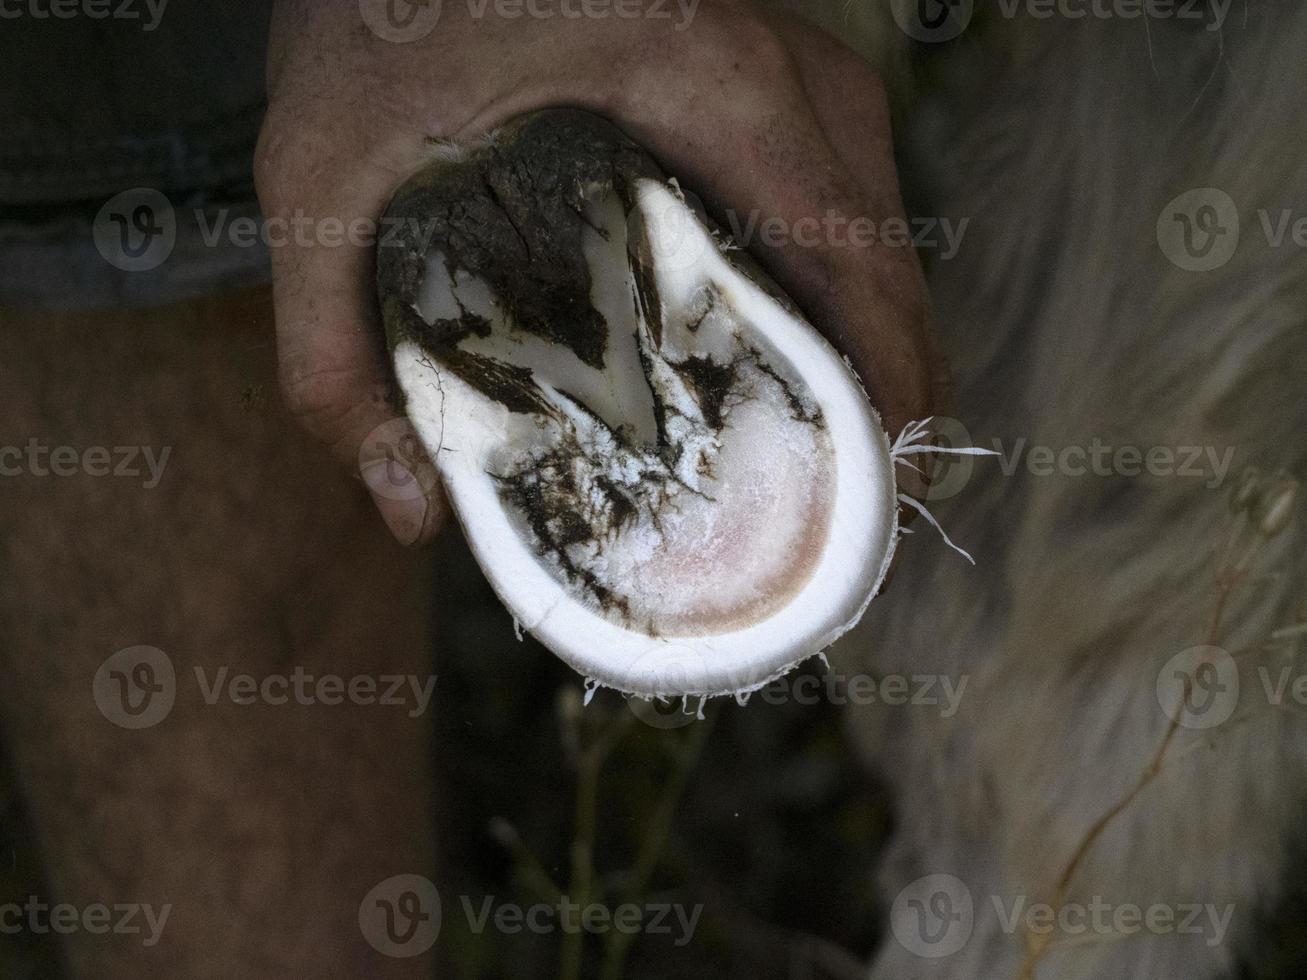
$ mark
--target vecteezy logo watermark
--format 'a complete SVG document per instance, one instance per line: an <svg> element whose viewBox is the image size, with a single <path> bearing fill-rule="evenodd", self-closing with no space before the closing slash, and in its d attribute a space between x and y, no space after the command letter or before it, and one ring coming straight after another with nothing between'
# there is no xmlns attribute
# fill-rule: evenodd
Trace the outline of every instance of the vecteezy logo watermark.
<svg viewBox="0 0 1307 980"><path fill-rule="evenodd" d="M737 696L740 703L756 698L773 707L792 703L807 706L827 703L842 707L877 705L935 709L942 718L952 718L957 714L969 682L967 674L956 678L938 674L887 674L876 676L865 673L845 674L831 669L819 674L796 671L774 679L749 694ZM681 728L701 718L698 695L647 699L631 696L627 706L645 723L660 729ZM685 669L698 663L697 655L685 649L682 654L663 661L661 666L663 682L658 689L686 690ZM717 678L712 686L727 689L747 687L746 682Z"/></svg>
<svg viewBox="0 0 1307 980"><path fill-rule="evenodd" d="M1291 666L1283 666L1273 674L1269 666L1263 665L1258 667L1258 674L1268 703L1274 706L1281 706L1290 701L1299 707L1307 707L1307 673L1295 673Z"/></svg>
<svg viewBox="0 0 1307 980"><path fill-rule="evenodd" d="M703 684L705 665L702 656L690 647L674 644L664 644L656 647L636 660L632 667L634 675L644 677L643 686L653 691L682 691L692 689ZM693 723L700 718L698 709L690 706L699 702L697 697L678 696L648 698L633 696L627 699L627 706L639 719L652 727L665 730L679 728Z"/></svg>
<svg viewBox="0 0 1307 980"><path fill-rule="evenodd" d="M942 43L956 38L966 30L974 13L974 0L892 0L891 9L895 21L903 32L913 39L927 43Z"/></svg>
<svg viewBox="0 0 1307 980"><path fill-rule="evenodd" d="M911 247L924 250L938 250L940 259L947 260L957 255L971 218L964 217L956 221L947 217L916 216L910 219L893 217L878 222L867 216L850 217L832 209L819 218L815 216L802 217L791 222L777 216L763 217L761 211L753 210L743 215L733 209L726 212L727 225L736 244L747 248L757 241L770 248L793 246L804 248L869 248L878 243L893 248Z"/></svg>
<svg viewBox="0 0 1307 980"><path fill-rule="evenodd" d="M1032 477L1107 478L1114 477L1201 480L1209 490L1224 485L1237 451L1234 446L1165 445L1111 444L1096 436L1084 443L1059 445L1033 444L1023 436L1010 441L999 438L990 439L989 446L998 457L999 471L1006 477L1013 477L1022 469ZM961 492L969 482L975 466L975 457L968 455L941 454L925 460L924 467L928 480L923 496L929 501L947 499ZM961 448L973 446L971 434L959 420L937 416L931 422L932 442L945 447Z"/></svg>
<svg viewBox="0 0 1307 980"><path fill-rule="evenodd" d="M1159 478L1203 479L1208 489L1214 489L1223 483L1234 457L1235 447L1226 447L1223 451L1211 446L1165 446L1109 445L1096 436L1088 445L1069 445L1058 447L1043 445L1028 446L1026 438L1019 438L1009 447L999 438L991 442L999 457L999 466L1005 476L1014 475L1024 459L1027 471L1037 477L1060 475L1075 478L1089 476L1107 477L1114 476L1137 477L1145 474Z"/></svg>
<svg viewBox="0 0 1307 980"><path fill-rule="evenodd" d="M1231 717L1239 703L1240 683L1238 667L1233 657L1221 647L1200 645L1185 650L1168 660L1158 675L1156 686L1157 699L1166 716L1186 729L1199 730L1208 729L1221 725Z"/></svg>
<svg viewBox="0 0 1307 980"><path fill-rule="evenodd" d="M14 903L0 904L0 935L16 935L20 933L70 935L78 933L93 935L143 935L142 946L154 947L159 941L172 909L172 904L164 904L156 910L153 905L140 903L92 903L84 906L62 903L51 905L34 896L29 896L23 904Z"/></svg>
<svg viewBox="0 0 1307 980"><path fill-rule="evenodd" d="M395 43L407 43L419 40L431 33L440 17L443 0L359 0L360 12L365 23L374 34L383 40Z"/></svg>
<svg viewBox="0 0 1307 980"><path fill-rule="evenodd" d="M1228 194L1216 188L1198 188L1179 195L1162 209L1157 221L1157 241L1165 257L1178 267L1187 271L1206 272L1222 267L1233 257L1246 234L1242 234L1238 206ZM1301 250L1307 250L1307 216L1297 214L1292 208L1271 209L1259 208L1256 212L1258 229L1267 247L1275 250L1291 245Z"/></svg>
<svg viewBox="0 0 1307 980"><path fill-rule="evenodd" d="M430 242L439 224L437 220L420 221L415 218L384 217L379 220L364 216L357 216L347 221L337 216L313 217L298 208L289 215L259 219L246 215L231 218L231 209L221 207L211 214L202 208L195 208L193 214L201 239L207 247L216 247L225 243L236 248L252 248L260 244L268 248L301 247L341 248L345 247L372 248L419 247Z"/></svg>
<svg viewBox="0 0 1307 980"><path fill-rule="evenodd" d="M1022 930L1029 935L1079 942L1087 936L1103 939L1117 939L1141 933L1159 936L1199 936L1210 948L1225 941L1235 908L1230 903L1219 907L1211 903L1152 903L1110 902L1096 895L1088 903L1064 902L1059 905L1031 901L1021 894L1010 900L991 894L988 901L978 906L970 889L957 877L947 874L932 874L913 881L898 894L891 909L891 930L897 942L912 954L930 959L954 955L965 947L982 915L992 915L999 931L1011 936Z"/></svg>
<svg viewBox="0 0 1307 980"><path fill-rule="evenodd" d="M153 32L159 25L169 0L0 0L0 20L14 20L26 18L36 20L69 20L80 17L95 20L111 19L118 20L143 20L142 28L143 32Z"/></svg>
<svg viewBox="0 0 1307 980"><path fill-rule="evenodd" d="M1300 249L1307 249L1307 216L1295 216L1293 209L1280 209L1273 217L1269 209L1259 209L1257 213L1260 227L1268 244L1275 249L1284 245L1287 239Z"/></svg>
<svg viewBox="0 0 1307 980"><path fill-rule="evenodd" d="M1234 255L1240 239L1240 219L1237 206L1229 195L1217 188L1203 187L1186 191L1170 201L1160 212L1156 225L1156 236L1158 244L1165 257L1179 268L1189 271L1210 271L1225 265Z"/></svg>
<svg viewBox="0 0 1307 980"><path fill-rule="evenodd" d="M388 878L377 885L365 896L359 906L358 919L360 930L371 946L384 955L395 958L406 958L419 955L430 949L438 937L441 925L441 903L437 887L425 877L413 874L402 874Z"/></svg>
<svg viewBox="0 0 1307 980"><path fill-rule="evenodd" d="M289 674L269 674L259 678L249 674L231 674L228 667L221 667L210 677L203 667L197 666L193 670L204 704L212 706L224 698L234 705L246 706L258 704L278 706L294 703L301 706L323 705L328 706L342 705L407 707L408 717L417 718L426 712L433 694L436 678L433 674L422 679L415 675L391 674L374 675L360 674L348 678L335 674L312 675L298 666Z"/></svg>
<svg viewBox="0 0 1307 980"><path fill-rule="evenodd" d="M913 881L896 896L891 909L891 930L896 940L908 951L923 958L939 958L953 955L963 948L971 936L975 921L974 901L971 892L961 880L950 874L931 874Z"/></svg>
<svg viewBox="0 0 1307 980"><path fill-rule="evenodd" d="M1206 31L1217 32L1223 27L1233 0L998 0L996 11L1003 19L1012 20L1022 13L1033 20L1042 21L1056 18L1075 21L1090 18L1100 20L1177 20L1204 22ZM974 10L974 0L890 0L893 16L900 29L914 39L929 43L941 43L955 38L969 27Z"/></svg>
<svg viewBox="0 0 1307 980"><path fill-rule="evenodd" d="M484 897L477 908L468 896L461 896L460 901L471 932L481 934L489 928L500 934L513 935L527 931L539 935L561 932L574 934L582 931L597 935L613 932L628 934L674 935L673 944L680 948L691 942L704 907L701 903L688 907L675 903L624 903L611 908L600 903L579 904L563 894L556 902L524 906L512 903L497 903L494 895Z"/></svg>
<svg viewBox="0 0 1307 980"><path fill-rule="evenodd" d="M224 699L235 706L267 705L334 706L340 705L398 707L406 709L409 718L421 717L429 707L436 682L435 674L424 678L403 674L359 674L346 677L335 674L311 674L299 665L288 674L276 673L258 677L245 673L233 673L224 665L211 674L198 664L194 669L194 677L203 705L214 706ZM133 646L117 652L101 663L93 682L93 697L100 712L110 721L123 728L136 729L151 727L163 721L175 706L179 685L171 659L160 649L148 646Z"/></svg>
<svg viewBox="0 0 1307 980"><path fill-rule="evenodd" d="M482 19L489 15L511 20L526 17L533 19L601 20L610 18L629 20L672 20L679 17L673 27L677 32L688 29L696 14L701 0L464 0L473 19Z"/></svg>
<svg viewBox="0 0 1307 980"><path fill-rule="evenodd" d="M170 658L160 649L144 645L125 648L112 655L101 664L94 677L92 687L94 702L106 719L124 729L141 729L154 726L166 718L173 708L176 695L176 674Z"/></svg>
<svg viewBox="0 0 1307 980"><path fill-rule="evenodd" d="M492 894L476 902L464 894L458 898L469 932L478 936L490 931L502 935L568 933L601 935L609 932L672 936L674 945L681 948L691 943L704 908L701 903L688 907L677 903L623 903L613 907L596 902L581 904L562 894L556 901L525 905L500 901ZM442 902L435 884L421 875L403 874L390 877L372 888L360 904L358 914L359 929L372 947L388 957L405 958L422 954L432 947L440 934L442 922Z"/></svg>
<svg viewBox="0 0 1307 980"><path fill-rule="evenodd" d="M864 706L878 704L894 707L924 707L937 708L941 718L950 718L956 715L969 681L968 675L962 675L957 681L946 675L926 674L873 676L865 673L848 675L832 670L820 675L795 672L774 680L761 688L755 696L770 705L779 705L791 702L808 706L823 702L841 706Z"/></svg>
<svg viewBox="0 0 1307 980"><path fill-rule="evenodd" d="M124 271L149 271L161 265L170 255L182 224L208 248L364 248L422 250L434 240L440 228L440 220L390 216L314 216L299 210L263 218L224 207L175 210L158 192L137 188L119 195L104 206L95 226L97 246L107 261ZM754 210L725 212L726 234L709 234L700 217L706 213L694 194L678 189L664 201L653 222L659 232L652 243L633 235L631 243L651 247L660 263L676 269L694 267L709 253L752 246L756 241L769 248L867 249L876 246L932 251L945 261L958 255L971 219L940 216L889 217L878 221L866 216L847 216L834 209L792 220Z"/></svg>
<svg viewBox="0 0 1307 980"><path fill-rule="evenodd" d="M685 31L696 15L700 0L446 0L463 4L469 17L476 21L491 17L506 20L530 19L599 20L610 19L637 20L670 20L680 15L672 29ZM421 39L431 33L442 15L443 0L360 0L359 5L364 22L381 39L398 43L407 43Z"/></svg>
<svg viewBox="0 0 1307 980"><path fill-rule="evenodd" d="M114 267L127 272L146 272L157 268L171 255L176 241L176 215L168 199L159 191L151 188L137 187L116 195L103 205L93 222L92 232L97 251Z"/></svg>
<svg viewBox="0 0 1307 980"><path fill-rule="evenodd" d="M1033 935L1044 936L1054 935L1069 940L1079 940L1086 936L1108 939L1124 937L1142 933L1159 936L1202 936L1209 948L1224 942L1234 911L1232 903L1219 907L1211 903L1152 903L1146 906L1131 902L1111 903L1096 895L1088 903L1068 902L1056 907L1044 902L1028 902L1025 896L1018 896L1008 905L999 896L992 896L993 906L1003 932L1013 934L1020 928Z"/></svg>
<svg viewBox="0 0 1307 980"><path fill-rule="evenodd" d="M1058 18L1070 20L1096 19L1101 20L1136 20L1142 18L1150 20L1169 20L1206 21L1206 31L1215 32L1222 28L1233 0L999 0L999 9L1004 19L1013 19L1023 6L1029 17L1039 20Z"/></svg>
<svg viewBox="0 0 1307 980"><path fill-rule="evenodd" d="M359 472L372 494L388 499L401 500L420 499L425 496L426 489L434 486L438 479L433 462L423 443L407 419L397 418L383 423L372 430L359 446Z"/></svg>
<svg viewBox="0 0 1307 980"><path fill-rule="evenodd" d="M164 446L157 453L153 446L93 446L85 449L69 446L48 446L32 437L25 446L0 446L0 477L35 476L71 477L80 474L93 477L138 478L145 477L139 461L144 461L149 477L142 482L143 489L152 489L158 486L171 453L171 447Z"/></svg>
<svg viewBox="0 0 1307 980"><path fill-rule="evenodd" d="M176 210L160 192L149 188L134 188L114 196L101 209L91 227L96 247L106 261L122 271L137 273L155 270L171 256L176 244L180 220L208 247L256 248L314 247L327 248L419 248L433 238L439 222L405 218L356 216L348 220L337 216L314 217L298 209L289 214L263 218L243 214L233 217L231 208Z"/></svg>

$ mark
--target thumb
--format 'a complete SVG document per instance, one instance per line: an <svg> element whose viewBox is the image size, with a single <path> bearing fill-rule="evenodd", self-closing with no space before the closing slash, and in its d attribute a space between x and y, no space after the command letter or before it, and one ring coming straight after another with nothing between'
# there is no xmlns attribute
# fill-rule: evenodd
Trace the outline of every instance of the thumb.
<svg viewBox="0 0 1307 980"><path fill-rule="evenodd" d="M256 181L265 219L269 223L280 382L287 407L297 420L361 478L389 529L402 545L417 545L431 539L449 514L435 467L400 408L373 296L377 221L396 183L395 175L413 169L419 161L383 166L365 160L349 165L307 136L284 137L266 125L256 157Z"/></svg>

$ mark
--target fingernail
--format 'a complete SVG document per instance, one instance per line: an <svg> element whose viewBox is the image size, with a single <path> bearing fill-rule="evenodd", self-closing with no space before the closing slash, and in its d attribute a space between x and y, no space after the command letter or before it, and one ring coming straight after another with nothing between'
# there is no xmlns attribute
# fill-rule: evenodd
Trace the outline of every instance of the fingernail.
<svg viewBox="0 0 1307 980"><path fill-rule="evenodd" d="M378 460L363 467L360 472L378 511L392 534L400 544L407 547L417 542L422 533L428 508L428 502L417 480L407 468L393 460Z"/></svg>

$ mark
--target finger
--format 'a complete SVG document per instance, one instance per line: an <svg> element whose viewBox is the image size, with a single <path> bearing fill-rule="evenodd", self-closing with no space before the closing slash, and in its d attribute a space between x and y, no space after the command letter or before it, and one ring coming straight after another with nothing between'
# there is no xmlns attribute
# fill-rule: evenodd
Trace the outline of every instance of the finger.
<svg viewBox="0 0 1307 980"><path fill-rule="evenodd" d="M256 171L265 219L278 221L278 245L271 249L280 377L287 406L302 424L360 476L390 530L403 545L417 545L431 539L449 513L433 464L418 448L421 444L399 407L375 307L374 282L376 223L396 186L420 163L416 150L389 149L369 155L347 156L311 130L298 129L296 137L280 137L278 128L266 126L257 155Z"/></svg>
<svg viewBox="0 0 1307 980"><path fill-rule="evenodd" d="M842 161L878 213L898 219L906 218L893 148L891 114L883 83L862 58L830 35L790 15L785 15L794 39L793 49L810 101L822 127ZM927 306L922 332L930 379L928 402L913 418L952 412L952 378ZM899 250L904 279L928 305L928 294L916 249L910 245Z"/></svg>
<svg viewBox="0 0 1307 980"><path fill-rule="evenodd" d="M868 65L856 54L822 31L791 17L796 56L814 112L840 158L879 213L899 218L905 217L893 151L890 112L882 83ZM951 377L927 308L920 328L922 345L918 355L924 358L929 380L924 404L905 403L903 422L952 412ZM899 490L919 499L925 499L930 482L928 472L901 467L898 473ZM923 298L928 295L915 248L909 246L899 249L904 267L901 274L914 279ZM910 524L919 516L916 510L905 505L900 512L901 523Z"/></svg>
<svg viewBox="0 0 1307 980"><path fill-rule="evenodd" d="M776 36L749 39L750 57L739 59L689 48L681 54L690 64L675 64L649 82L634 84L621 106L621 123L703 196L711 209L737 231L777 218L786 231L780 242L763 238L743 242L813 321L855 365L891 434L911 420L930 413L932 386L931 360L925 335L927 309L919 269L910 248L876 239L865 245L853 241L851 224L856 218L882 229L887 218L902 217L886 136L873 150L874 168L886 169L887 177L871 185L851 173L811 104L800 62ZM851 114L846 124L883 128L885 116L872 114L870 121ZM846 93L823 89L823 98L840 100Z"/></svg>

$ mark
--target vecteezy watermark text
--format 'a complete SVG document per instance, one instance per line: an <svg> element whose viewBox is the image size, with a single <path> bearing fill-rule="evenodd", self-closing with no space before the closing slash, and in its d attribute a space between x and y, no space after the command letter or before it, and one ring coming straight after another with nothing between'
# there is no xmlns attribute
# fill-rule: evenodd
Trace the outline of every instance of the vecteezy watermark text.
<svg viewBox="0 0 1307 980"><path fill-rule="evenodd" d="M298 209L290 215L256 219L247 215L231 218L229 209L220 208L211 217L202 209L195 209L195 219L205 246L214 247L225 241L235 247L246 248L261 244L272 249L286 246L336 248L348 246L367 248L374 247L397 247L407 242L406 232L416 241L426 244L432 240L438 224L435 220L421 222L414 218L384 217L379 220L359 216L348 221L337 217L313 217Z"/></svg>
<svg viewBox="0 0 1307 980"><path fill-rule="evenodd" d="M447 9L460 8L463 15L475 21L493 18L508 21L525 19L578 21L607 19L673 21L673 30L686 31L696 15L701 0L359 0L360 13L367 27L382 40L398 43L411 43L428 36L436 27Z"/></svg>
<svg viewBox="0 0 1307 980"><path fill-rule="evenodd" d="M524 906L512 903L501 903L493 895L484 897L477 907L468 896L461 896L460 901L471 931L479 934L489 929L507 935L529 932L538 934L587 932L593 934L616 932L628 934L672 935L674 946L683 947L691 941L703 910L703 905L684 906L676 903L625 903L612 907L595 902L583 905L563 895L555 902Z"/></svg>
<svg viewBox="0 0 1307 980"><path fill-rule="evenodd" d="M917 673L912 675L855 673L849 674L828 670L820 674L795 672L776 678L749 694L737 696L740 701L758 699L771 706L790 704L809 706L826 703L842 707L880 705L893 708L933 709L942 718L949 719L957 714L968 686L969 675L956 677L940 674ZM661 699L630 697L626 702L629 709L646 724L661 729L679 728L692 724L701 717L698 699L693 697ZM678 677L678 669L688 662L688 658L671 665L666 677Z"/></svg>
<svg viewBox="0 0 1307 980"><path fill-rule="evenodd" d="M1046 902L1030 902L1022 895L1007 903L997 896L991 896L994 910L1003 931L1012 935L1020 928L1033 935L1053 935L1074 939L1088 935L1105 938L1127 936L1143 933L1154 935L1201 936L1208 947L1220 945L1227 935L1234 908L1231 904L1220 906L1210 903L1151 903L1147 905L1108 902L1096 895L1087 903L1069 902L1056 907Z"/></svg>
<svg viewBox="0 0 1307 980"><path fill-rule="evenodd" d="M1101 20L1159 20L1206 21L1206 29L1212 32L1219 31L1225 22L1233 0L998 0L999 9L1006 19L1013 19L1023 7L1029 17L1039 20L1058 18L1070 20L1096 19Z"/></svg>
<svg viewBox="0 0 1307 980"><path fill-rule="evenodd" d="M892 707L912 706L938 708L940 717L951 718L957 713L970 678L965 674L956 680L946 675L926 674L873 676L865 673L848 675L832 670L819 675L795 673L774 680L759 689L755 696L771 706L792 703L810 705L825 702L841 706L848 705L862 706L880 704Z"/></svg>
<svg viewBox="0 0 1307 980"><path fill-rule="evenodd" d="M415 675L354 675L348 678L334 674L313 675L298 666L289 674L271 674L260 677L245 673L231 674L228 667L221 667L211 677L202 666L195 666L194 673L202 698L207 705L214 705L224 698L237 705L265 704L275 706L293 703L303 706L319 704L330 706L345 704L411 707L408 711L409 717L418 717L425 713L433 694L436 680L434 674L423 679Z"/></svg>
<svg viewBox="0 0 1307 980"><path fill-rule="evenodd" d="M156 189L140 187L120 192L102 206L93 224L94 244L110 265L127 272L151 272L169 259L182 232L210 248L422 248L434 241L441 226L438 219L420 220L411 216L364 216L312 215L301 209L266 217L225 207L178 209ZM671 223L670 240L676 245L664 260L697 261L705 249L729 250L761 244L770 248L868 249L876 246L925 250L946 261L958 254L972 219L937 216L890 217L878 220L864 215L847 215L830 208L823 214L789 219L755 210L725 212L726 239L705 236L698 219L678 207L664 218ZM689 191L682 191L695 211L707 213Z"/></svg>
<svg viewBox="0 0 1307 980"><path fill-rule="evenodd" d="M436 682L435 674L424 677L408 674L357 674L347 677L333 673L315 674L298 665L289 673L272 673L257 677L248 673L234 673L226 665L211 671L198 664L192 671L202 703L212 707L224 700L235 706L265 705L275 707L288 705L337 707L341 705L395 707L405 709L410 718L422 717L431 703ZM98 709L105 718L124 729L141 729L157 725L171 713L179 693L178 677L170 656L156 647L142 645L121 649L102 662L92 681L92 695Z"/></svg>
<svg viewBox="0 0 1307 980"><path fill-rule="evenodd" d="M1209 490L1221 486L1228 472L1235 452L1234 447L1227 447L1222 451L1212 446L1163 446L1111 445L1096 437L1087 445L1068 445L1055 448L1047 445L1029 445L1025 438L1019 438L1009 447L1000 439L993 439L993 447L999 455L999 464L1005 476L1013 476L1024 461L1031 476L1118 476L1133 477L1147 475L1162 478L1176 477L1204 479Z"/></svg>
<svg viewBox="0 0 1307 980"><path fill-rule="evenodd" d="M172 904L164 904L157 909L149 903L93 903L83 906L66 903L49 904L35 896L29 896L24 903L0 904L0 934L15 935L25 932L38 935L50 934L67 935L83 932L92 935L143 935L142 946L152 947L158 943L172 909Z"/></svg>
<svg viewBox="0 0 1307 980"><path fill-rule="evenodd" d="M140 466L143 462L149 477L141 483L145 489L152 489L159 484L171 453L171 447L165 446L157 451L151 446L94 446L83 449L67 445L49 446L32 437L25 446L0 446L0 477L32 476L37 477L53 476L63 478L81 475L95 477L140 478L146 475Z"/></svg>
<svg viewBox="0 0 1307 980"><path fill-rule="evenodd" d="M95 20L113 19L142 21L142 31L151 32L158 28L170 0L0 0L0 20L30 19L35 20L69 20L80 17Z"/></svg>
<svg viewBox="0 0 1307 980"><path fill-rule="evenodd" d="M970 221L967 216L954 221L947 217L915 216L910 219L891 217L878 222L867 216L848 216L830 208L822 217L808 216L789 221L777 216L764 217L757 209L742 214L732 209L726 212L727 225L736 244L747 247L758 241L771 249L793 245L803 248L868 248L878 243L893 248L912 247L925 250L937 250L941 259L951 259L958 253Z"/></svg>
<svg viewBox="0 0 1307 980"><path fill-rule="evenodd" d="M1034 21L1065 20L1115 20L1180 21L1203 24L1208 32L1220 32L1234 0L999 0L993 8L1003 19L1012 20L1022 14ZM974 0L889 0L893 17L902 31L916 40L928 43L941 43L953 40L965 31L972 21L977 4Z"/></svg>
<svg viewBox="0 0 1307 980"><path fill-rule="evenodd" d="M675 20L674 29L680 31L687 29L696 15L701 0L463 0L472 17L478 19L493 16L510 20L523 18L538 19L593 20L614 19L637 20Z"/></svg>
<svg viewBox="0 0 1307 980"><path fill-rule="evenodd" d="M527 905L500 901L492 894L475 901L468 895L458 896L468 931L476 935L492 932L502 935L567 933L600 935L615 932L630 935L671 936L676 947L684 947L692 941L704 908L702 904L688 906L678 903L623 903L612 907L599 902L578 903L564 893L552 901ZM429 949L439 937L443 917L441 897L434 883L419 874L400 874L384 880L371 889L359 905L359 926L370 945L388 957L403 958L419 955Z"/></svg>
<svg viewBox="0 0 1307 980"><path fill-rule="evenodd" d="M981 917L993 915L992 923L1005 935L1023 934L1051 939L1051 943L1079 943L1089 939L1115 940L1139 934L1198 938L1209 948L1225 942L1234 912L1233 904L1218 905L1211 902L1149 902L1110 901L1096 894L1087 902L1068 901L1057 904L1032 900L1026 895L1004 896L992 893L986 901L977 899L969 887L953 874L929 874L910 883L897 894L891 909L891 930L898 943L913 954L930 960L954 955L966 947Z"/></svg>
<svg viewBox="0 0 1307 980"><path fill-rule="evenodd" d="M1236 454L1236 447L1177 443L1168 445L1126 442L1112 443L1097 435L1083 441L1058 444L1036 443L1025 437L975 439L961 421L940 415L931 420L932 437L936 444L950 448L981 447L996 454L1000 474L1010 479L1022 471L1034 477L1105 478L1141 478L1199 480L1211 491L1225 484ZM928 485L925 491L926 500L943 500L957 495L968 485L976 467L976 457L964 454L940 456L927 463Z"/></svg>

